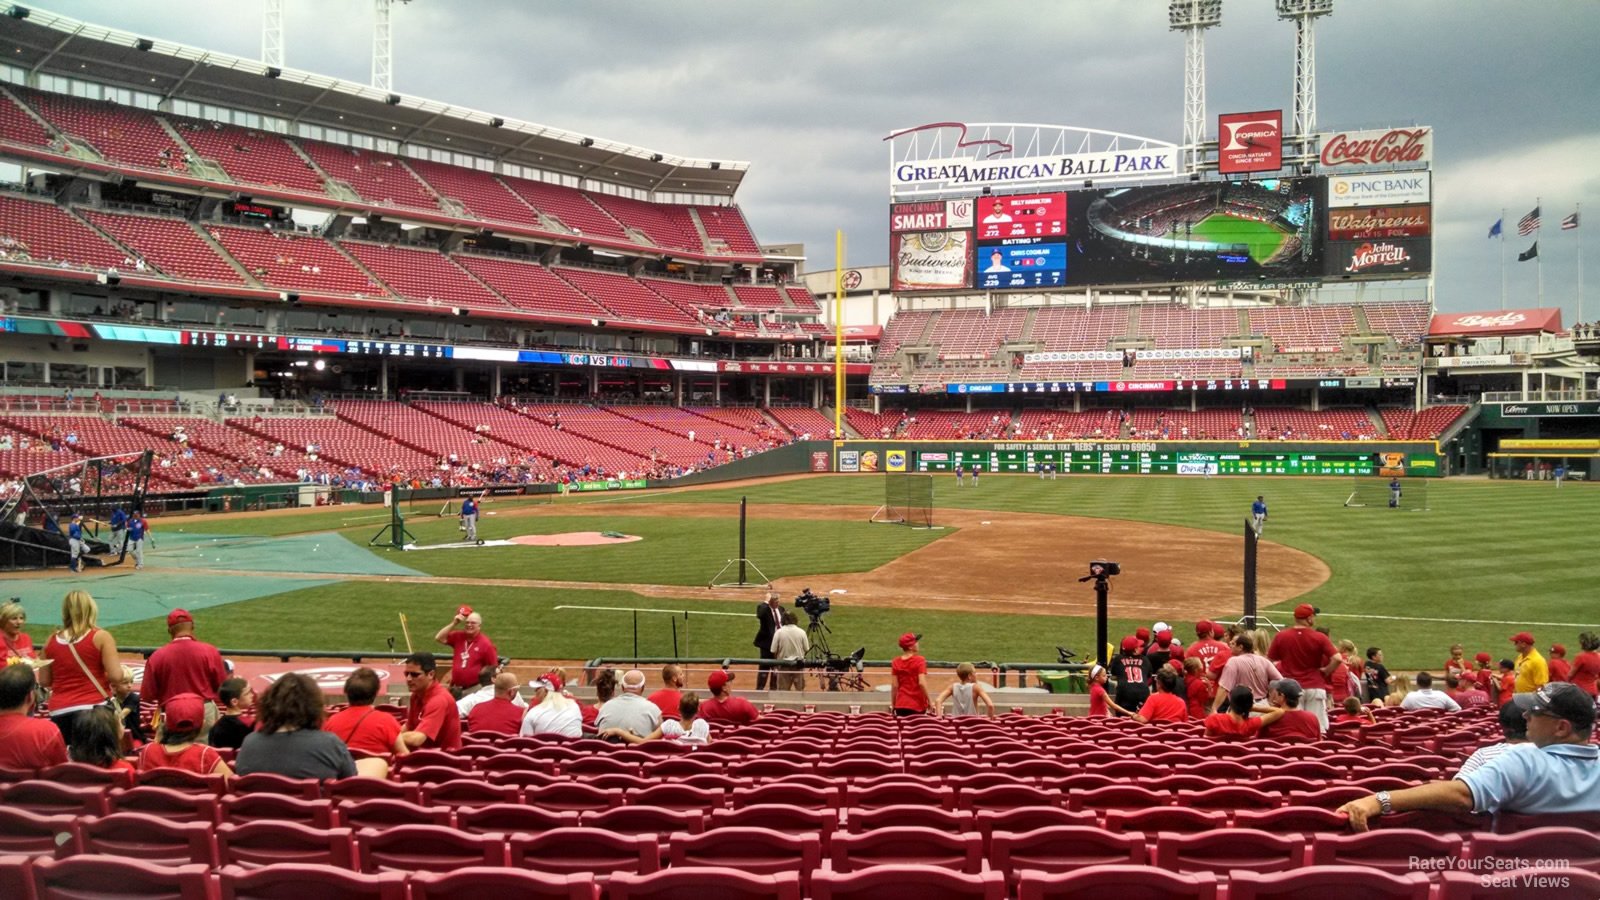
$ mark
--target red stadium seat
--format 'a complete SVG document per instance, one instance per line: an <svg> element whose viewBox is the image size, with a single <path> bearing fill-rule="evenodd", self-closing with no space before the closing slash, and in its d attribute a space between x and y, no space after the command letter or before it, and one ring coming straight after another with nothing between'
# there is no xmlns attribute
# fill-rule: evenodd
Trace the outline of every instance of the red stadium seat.
<svg viewBox="0 0 1600 900"><path fill-rule="evenodd" d="M0 897L16 898L16 900L35 900L34 888L32 880L32 865L30 855L8 855L0 854Z"/></svg>
<svg viewBox="0 0 1600 900"><path fill-rule="evenodd" d="M680 784L660 784L645 789L627 792L624 796L624 803L629 806L651 806L675 810L696 811L708 811L725 806L725 795L722 791L699 789Z"/></svg>
<svg viewBox="0 0 1600 900"><path fill-rule="evenodd" d="M109 812L135 812L148 813L173 821L196 821L214 824L219 820L220 807L217 797L208 793L193 793L156 786L140 786L127 789L113 789L107 796L107 804Z"/></svg>
<svg viewBox="0 0 1600 900"><path fill-rule="evenodd" d="M1471 836L1466 851L1467 858L1476 860L1491 859L1560 859L1573 868L1600 871L1600 835L1591 829L1568 827L1546 827L1530 829L1510 834L1475 834Z"/></svg>
<svg viewBox="0 0 1600 900"><path fill-rule="evenodd" d="M678 832L696 834L704 830L704 816L700 811L662 807L629 805L599 812L586 812L582 814L582 826L586 828L597 828L620 834L643 834L654 835Z"/></svg>
<svg viewBox="0 0 1600 900"><path fill-rule="evenodd" d="M254 869L232 866L223 867L219 873L220 900L407 900L406 874L398 872L364 874L325 865L272 865Z"/></svg>
<svg viewBox="0 0 1600 900"><path fill-rule="evenodd" d="M339 825L354 829L387 827L393 825L416 824L431 824L450 828L456 820L450 807L429 807L398 800L380 799L346 800L338 803L335 812Z"/></svg>
<svg viewBox="0 0 1600 900"><path fill-rule="evenodd" d="M1497 833L1510 834L1542 827L1558 827L1581 828L1600 832L1600 813L1590 813L1576 813L1525 815L1510 813L1500 813L1495 818L1492 830Z"/></svg>
<svg viewBox="0 0 1600 900"><path fill-rule="evenodd" d="M964 873L935 866L898 864L875 866L849 873L826 871L816 873L812 880L812 900L943 900L1002 900L1006 895L1005 878L998 872Z"/></svg>
<svg viewBox="0 0 1600 900"><path fill-rule="evenodd" d="M482 833L498 832L502 833L533 832L566 827L576 827L579 823L579 814L575 812L558 812L521 804L492 804L456 810L456 824L462 831Z"/></svg>
<svg viewBox="0 0 1600 900"><path fill-rule="evenodd" d="M521 791L513 786L489 784L484 781L462 779L436 783L423 784L421 805L463 807L522 802Z"/></svg>
<svg viewBox="0 0 1600 900"><path fill-rule="evenodd" d="M57 847L70 842L74 817L70 815L43 815L18 808L0 805L0 855L49 855L57 852Z"/></svg>
<svg viewBox="0 0 1600 900"><path fill-rule="evenodd" d="M536 834L512 834L509 843L509 864L515 868L531 868L546 872L567 874L593 872L599 879L621 871L642 874L656 871L659 867L659 850L656 837L644 835L621 835L584 828L559 828Z"/></svg>
<svg viewBox="0 0 1600 900"><path fill-rule="evenodd" d="M253 773L232 778L228 788L235 793L267 792L299 797L308 800L320 799L320 785L316 780L291 778L272 773Z"/></svg>
<svg viewBox="0 0 1600 900"><path fill-rule="evenodd" d="M195 863L214 868L217 864L211 824L188 822L170 822L158 817L141 813L119 813L97 818L78 818L73 823L72 853L77 854L95 854L132 858L154 864L171 866Z"/></svg>
<svg viewBox="0 0 1600 900"><path fill-rule="evenodd" d="M1542 900L1590 900L1600 896L1600 873L1576 865L1548 868L1498 869L1491 872L1471 872L1449 871L1442 873L1438 900L1503 900L1508 897L1535 896Z"/></svg>
<svg viewBox="0 0 1600 900"><path fill-rule="evenodd" d="M1009 883L1016 884L1021 870L1030 869L1046 872L1065 872L1095 865L1124 863L1141 865L1146 859L1146 837L1141 832L1114 834L1095 827L1077 826L1052 826L1025 832L996 831L991 835L988 858L991 867L1005 874Z"/></svg>
<svg viewBox="0 0 1600 900"><path fill-rule="evenodd" d="M838 809L841 805L840 788L836 785L824 788L806 784L779 782L771 782L752 788L733 792L728 798L728 805L733 808L756 804L797 806L812 809Z"/></svg>
<svg viewBox="0 0 1600 900"><path fill-rule="evenodd" d="M930 865L973 874L983 870L982 836L975 832L953 834L934 828L915 826L903 826L877 829L857 834L836 834L829 849L833 871L847 872L878 865Z"/></svg>
<svg viewBox="0 0 1600 900"><path fill-rule="evenodd" d="M324 792L328 798L334 801L377 799L395 799L415 804L421 802L421 791L418 785L391 781L375 778L357 776L343 779L330 780L324 784Z"/></svg>
<svg viewBox="0 0 1600 900"><path fill-rule="evenodd" d="M1226 827L1227 817L1223 811L1189 809L1180 807L1155 807L1146 809L1115 809L1106 811L1104 824L1106 829L1113 832L1139 831L1151 834L1166 832L1192 834Z"/></svg>
<svg viewBox="0 0 1600 900"><path fill-rule="evenodd" d="M215 900L217 893L207 865L201 864L166 866L115 856L82 855L61 859L37 858L32 863L34 893L38 900L94 900L98 898L125 900Z"/></svg>
<svg viewBox="0 0 1600 900"><path fill-rule="evenodd" d="M387 871L448 871L469 866L498 866L506 864L507 856L505 836L501 834L465 834L452 829L431 825L401 825L381 829L365 828L356 833L356 846L360 871L367 873Z"/></svg>
<svg viewBox="0 0 1600 900"><path fill-rule="evenodd" d="M1298 834L1281 835L1257 830L1232 828L1192 834L1160 833L1155 840L1154 865L1165 870L1184 873L1209 871L1221 875L1235 869L1247 868L1263 872L1284 871L1304 866L1307 854L1305 838Z"/></svg>
<svg viewBox="0 0 1600 900"><path fill-rule="evenodd" d="M327 800L306 800L287 795L261 792L250 794L232 794L221 797L219 804L222 820L237 823L266 819L284 820L303 823L315 828L328 828L333 826L334 810L332 802Z"/></svg>
<svg viewBox="0 0 1600 900"><path fill-rule="evenodd" d="M1023 806L1007 810L978 810L975 815L975 823L978 831L987 838L994 833L1002 831L1020 833L1048 827L1067 826L1099 827L1099 814L1094 811L1071 811L1059 806Z"/></svg>
<svg viewBox="0 0 1600 900"><path fill-rule="evenodd" d="M1181 791L1177 793L1176 806L1197 809L1237 810L1242 809L1272 809L1283 805L1283 796L1257 790L1246 785L1225 785L1201 791Z"/></svg>
<svg viewBox="0 0 1600 900"><path fill-rule="evenodd" d="M537 807L561 811L598 811L622 805L623 794L621 790L605 790L578 783L560 783L537 789L528 795L525 802Z"/></svg>
<svg viewBox="0 0 1600 900"><path fill-rule="evenodd" d="M0 787L0 805L41 815L103 815L107 810L107 788L97 785L60 785L40 780L27 780Z"/></svg>
<svg viewBox="0 0 1600 900"><path fill-rule="evenodd" d="M1294 805L1265 810L1239 810L1232 816L1234 827L1258 829L1280 833L1297 832L1311 834L1320 832L1345 833L1349 826L1347 818L1330 808Z"/></svg>
<svg viewBox="0 0 1600 900"><path fill-rule="evenodd" d="M63 785L76 785L130 787L134 784L134 774L125 769L109 769L84 763L68 762L40 770L37 777L42 780Z"/></svg>
<svg viewBox="0 0 1600 900"><path fill-rule="evenodd" d="M464 766L428 765L418 765L400 770L397 775L402 781L420 786L458 781L470 780L476 777L476 772Z"/></svg>
<svg viewBox="0 0 1600 900"><path fill-rule="evenodd" d="M710 897L720 900L801 900L801 887L798 875L791 871L757 874L734 868L691 866L664 870L647 874L619 873L606 883L606 895L613 900L699 900Z"/></svg>
<svg viewBox="0 0 1600 900"><path fill-rule="evenodd" d="M940 828L953 833L962 833L974 830L973 812L969 811L952 811L933 807L910 804L899 804L873 808L848 808L844 815L847 832L858 833L886 827L919 826Z"/></svg>
<svg viewBox="0 0 1600 900"><path fill-rule="evenodd" d="M227 823L216 828L217 854L221 864L254 867L277 864L326 865L348 870L355 870L355 855L352 830L348 828L327 829L311 827L294 822L266 820L239 824Z"/></svg>
<svg viewBox="0 0 1600 900"><path fill-rule="evenodd" d="M1292 871L1267 874L1244 870L1231 872L1228 882L1228 900L1428 900L1431 891L1428 876L1418 872L1395 874L1356 865L1315 865Z"/></svg>
<svg viewBox="0 0 1600 900"><path fill-rule="evenodd" d="M875 784L865 787L852 786L847 793L846 801L850 806L867 809L903 805L919 805L949 810L956 808L955 793L952 789L918 782L895 781Z"/></svg>
<svg viewBox="0 0 1600 900"><path fill-rule="evenodd" d="M1208 872L1185 874L1171 873L1155 867L1139 865L1108 864L1091 866L1073 871L1053 873L1026 869L1018 874L1018 900L1066 900L1087 896L1114 897L1121 900L1215 900L1219 895L1216 876Z"/></svg>
<svg viewBox="0 0 1600 900"><path fill-rule="evenodd" d="M1173 795L1127 784L1121 784L1089 790L1072 790L1067 793L1067 808L1073 810L1140 810L1155 807L1164 807L1172 802Z"/></svg>
<svg viewBox="0 0 1600 900"><path fill-rule="evenodd" d="M1010 785L1000 785L972 790L961 790L957 797L957 807L962 809L981 810L1002 810L1025 806L1051 806L1060 804L1064 797L1056 792L1020 784Z"/></svg>
<svg viewBox="0 0 1600 900"><path fill-rule="evenodd" d="M1417 872L1416 859L1447 860L1462 856L1463 842L1459 836L1446 836L1409 828L1384 827L1376 830L1355 834L1317 834L1312 837L1311 861L1317 865L1358 865L1366 868L1395 873Z"/></svg>
<svg viewBox="0 0 1600 900"><path fill-rule="evenodd" d="M819 833L826 846L838 824L838 812L831 809L813 809L781 804L753 804L748 806L713 811L707 823L707 828L746 827L764 828L789 834L806 833Z"/></svg>
<svg viewBox="0 0 1600 900"><path fill-rule="evenodd" d="M184 770L168 767L142 771L138 773L134 783L140 786L153 786L193 793L221 794L226 788L226 779L218 775L202 775Z"/></svg>
<svg viewBox="0 0 1600 900"><path fill-rule="evenodd" d="M518 898L551 898L555 900L600 900L600 890L591 874L556 875L504 868L469 867L445 873L422 872L412 875L409 880L409 900L484 900L489 897Z"/></svg>
<svg viewBox="0 0 1600 900"><path fill-rule="evenodd" d="M697 835L674 833L666 844L672 866L726 867L757 874L770 874L782 872L798 872L802 880L801 888L806 888L811 874L821 868L823 853L818 835L797 835L759 828L720 828Z"/></svg>

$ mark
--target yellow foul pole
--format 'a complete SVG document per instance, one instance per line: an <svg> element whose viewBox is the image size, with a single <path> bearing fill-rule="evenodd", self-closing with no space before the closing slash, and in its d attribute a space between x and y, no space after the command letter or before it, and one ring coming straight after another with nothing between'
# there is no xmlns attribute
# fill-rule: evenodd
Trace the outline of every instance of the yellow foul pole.
<svg viewBox="0 0 1600 900"><path fill-rule="evenodd" d="M834 341L835 397L835 412L834 433L835 439L842 439L844 435L842 427L843 407L845 400L845 372L842 315L843 317L845 240L842 230L836 230L836 262L834 308L835 330Z"/></svg>

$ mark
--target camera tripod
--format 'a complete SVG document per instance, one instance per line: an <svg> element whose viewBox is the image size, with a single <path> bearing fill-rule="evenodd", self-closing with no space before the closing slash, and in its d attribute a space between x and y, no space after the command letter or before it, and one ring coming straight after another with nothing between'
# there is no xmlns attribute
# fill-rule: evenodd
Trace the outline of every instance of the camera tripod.
<svg viewBox="0 0 1600 900"><path fill-rule="evenodd" d="M827 636L831 631L823 620L821 615L811 617L808 629L808 636L810 647L805 658L808 665L824 663L832 655Z"/></svg>

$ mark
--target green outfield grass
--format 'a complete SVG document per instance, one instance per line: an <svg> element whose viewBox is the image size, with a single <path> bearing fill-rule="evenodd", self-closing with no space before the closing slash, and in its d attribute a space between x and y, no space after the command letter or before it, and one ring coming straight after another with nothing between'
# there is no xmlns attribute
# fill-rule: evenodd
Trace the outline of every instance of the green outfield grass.
<svg viewBox="0 0 1600 900"><path fill-rule="evenodd" d="M936 507L1050 513L1164 523L1238 534L1256 494L1265 494L1272 513L1264 537L1314 554L1330 565L1332 579L1305 597L1323 608L1322 623L1361 646L1382 645L1395 669L1437 666L1454 640L1499 656L1510 653L1508 635L1527 626L1544 646L1559 641L1575 648L1578 631L1599 626L1591 532L1600 494L1594 486L1457 480L1430 483L1430 512L1342 508L1349 480L1285 478L1067 477L1051 483L1025 476L986 477L979 488L957 489L951 476L936 477ZM430 585L362 581L297 590L208 612L207 637L230 647L381 650L401 610L427 638L464 601L483 609L504 652L520 657L583 658L632 651L632 621L620 613L552 610L557 605L640 606L675 610L747 612L748 603L661 599L617 591ZM882 498L881 476L819 476L728 489L570 498L557 516L485 516L480 527L486 537L568 530L620 530L645 536L638 544L542 552L521 548L405 553L371 551L415 569L446 575L702 586L733 551L734 520L628 516L634 502L793 504L875 506ZM853 608L846 597L830 617L836 651L867 645L870 656L888 656L894 636L910 628L927 634L929 658L1051 661L1058 643L1088 654L1092 619ZM771 577L869 569L936 539L939 533L851 522L751 520L749 552ZM204 533L283 533L338 528L342 517L373 516L379 510L348 507L298 516L196 522ZM752 624L744 618L692 617L692 653L746 654ZM409 524L424 544L459 539L454 520L415 518ZM671 652L666 619L641 619L642 653ZM123 644L155 643L164 636L163 622L154 619L115 628ZM1084 591L1073 579L1084 561L1066 546L1061 554L1063 592ZM341 531L362 546L382 520L366 518ZM1141 624L1117 619L1113 593L1114 635ZM1219 609L1237 608L1236 595L1218 598Z"/></svg>
<svg viewBox="0 0 1600 900"><path fill-rule="evenodd" d="M1218 213L1209 216L1192 227L1193 236L1200 239L1222 243L1244 243L1248 245L1250 258L1259 265L1273 256L1288 237L1285 233L1270 224L1226 214Z"/></svg>

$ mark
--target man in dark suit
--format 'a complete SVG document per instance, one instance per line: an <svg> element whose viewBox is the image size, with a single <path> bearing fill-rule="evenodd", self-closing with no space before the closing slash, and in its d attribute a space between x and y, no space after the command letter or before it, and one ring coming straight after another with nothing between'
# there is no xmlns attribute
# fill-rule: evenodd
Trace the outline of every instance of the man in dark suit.
<svg viewBox="0 0 1600 900"><path fill-rule="evenodd" d="M772 648L774 634L781 625L781 608L779 596L776 591L769 590L765 602L758 604L756 610L759 626L753 643L758 649L761 660L776 658ZM756 690L767 690L769 678L773 681L772 687L776 688L776 676L769 665L763 664L758 667Z"/></svg>

